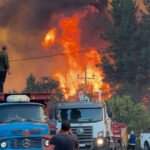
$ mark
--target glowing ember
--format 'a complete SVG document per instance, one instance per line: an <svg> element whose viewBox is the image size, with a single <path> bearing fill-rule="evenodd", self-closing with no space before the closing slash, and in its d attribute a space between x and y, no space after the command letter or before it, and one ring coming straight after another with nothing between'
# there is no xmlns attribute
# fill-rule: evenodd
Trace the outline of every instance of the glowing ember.
<svg viewBox="0 0 150 150"><path fill-rule="evenodd" d="M43 47L46 48L47 48L52 45L55 41L57 32L55 28L54 28L50 30L49 31L46 35L42 43Z"/></svg>
<svg viewBox="0 0 150 150"><path fill-rule="evenodd" d="M143 1L144 0L136 0L136 3L139 8L139 10L145 13L145 14L149 14L149 13Z"/></svg>

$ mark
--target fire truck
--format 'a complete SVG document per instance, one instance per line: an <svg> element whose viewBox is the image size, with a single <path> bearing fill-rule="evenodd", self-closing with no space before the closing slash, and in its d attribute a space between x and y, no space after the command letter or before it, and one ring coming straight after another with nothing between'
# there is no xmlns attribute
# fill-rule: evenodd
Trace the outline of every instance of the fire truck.
<svg viewBox="0 0 150 150"><path fill-rule="evenodd" d="M57 124L57 128L60 129L62 120L70 120L72 132L78 137L80 149L92 150L105 149L120 149L127 145L127 125L124 123L118 123L112 122L111 118L112 116L112 112L110 106L101 101L96 102L92 101L90 101L88 97L84 98L83 98L78 101L74 102L66 102L58 103L58 113L57 120L58 120Z"/></svg>
<svg viewBox="0 0 150 150"><path fill-rule="evenodd" d="M50 137L49 118L49 116L47 112L46 106L49 99L49 94L26 94L20 95L22 94L17 95L5 94L0 94L0 149L14 150L18 149L21 150L27 149L28 150L46 150L48 149L50 145L49 141Z"/></svg>

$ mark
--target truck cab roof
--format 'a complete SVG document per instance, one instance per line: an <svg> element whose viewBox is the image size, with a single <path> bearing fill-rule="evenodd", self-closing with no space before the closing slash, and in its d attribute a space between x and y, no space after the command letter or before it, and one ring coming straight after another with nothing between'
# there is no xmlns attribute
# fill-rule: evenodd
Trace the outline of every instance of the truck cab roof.
<svg viewBox="0 0 150 150"><path fill-rule="evenodd" d="M82 109L87 108L101 108L105 105L104 104L103 102L83 102L77 101L79 102L66 102L58 103L58 107L57 105L58 109L69 109L80 108L84 108Z"/></svg>
<svg viewBox="0 0 150 150"><path fill-rule="evenodd" d="M16 106L18 102L18 105L25 103L23 104L31 104L29 105L34 104L34 105L36 104L43 105L47 106L48 102L50 99L50 93L29 93L15 94L11 94L7 93L9 94L5 93L6 94L1 93L0 96L0 104L3 105L1 104L8 105L13 105L13 102Z"/></svg>
<svg viewBox="0 0 150 150"><path fill-rule="evenodd" d="M32 105L36 106L34 105L41 106L45 106L43 104L31 102L9 102L5 103L0 103L0 106L9 106L16 105L14 106L19 105Z"/></svg>

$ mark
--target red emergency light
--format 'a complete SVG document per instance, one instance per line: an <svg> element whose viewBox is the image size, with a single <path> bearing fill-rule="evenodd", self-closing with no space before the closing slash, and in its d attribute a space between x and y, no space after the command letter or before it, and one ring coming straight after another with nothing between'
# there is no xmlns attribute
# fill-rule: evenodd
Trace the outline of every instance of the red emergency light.
<svg viewBox="0 0 150 150"><path fill-rule="evenodd" d="M50 93L39 93L41 94L37 93L39 94L26 94L30 97L31 101L38 100L50 100Z"/></svg>

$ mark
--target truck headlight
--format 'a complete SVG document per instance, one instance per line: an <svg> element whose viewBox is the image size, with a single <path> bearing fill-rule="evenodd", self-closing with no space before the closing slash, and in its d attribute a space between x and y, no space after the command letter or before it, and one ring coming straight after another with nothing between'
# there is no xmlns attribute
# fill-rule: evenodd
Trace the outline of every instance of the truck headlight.
<svg viewBox="0 0 150 150"><path fill-rule="evenodd" d="M7 143L4 141L0 143L0 147L4 149L7 147Z"/></svg>
<svg viewBox="0 0 150 150"><path fill-rule="evenodd" d="M47 148L50 144L50 141L46 139L44 142L44 144Z"/></svg>
<svg viewBox="0 0 150 150"><path fill-rule="evenodd" d="M104 144L104 139L102 138L98 138L97 141L97 145L100 146Z"/></svg>

